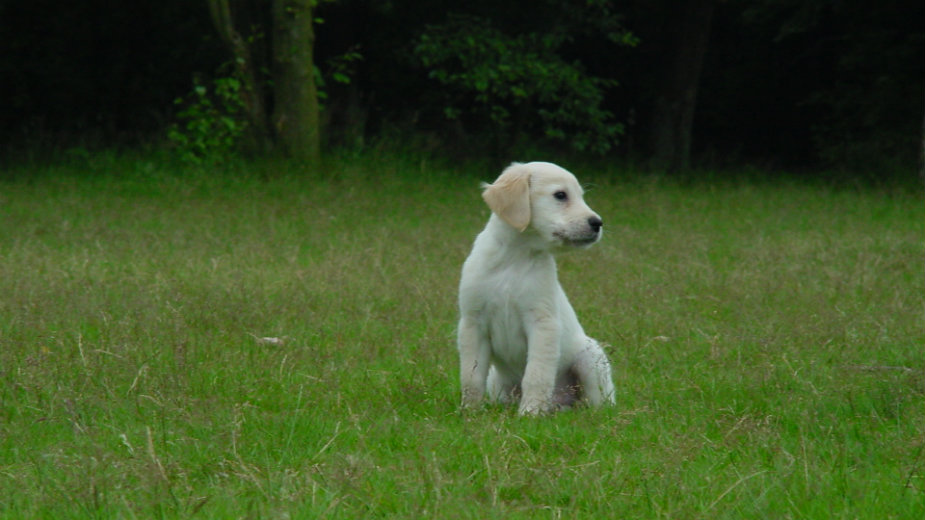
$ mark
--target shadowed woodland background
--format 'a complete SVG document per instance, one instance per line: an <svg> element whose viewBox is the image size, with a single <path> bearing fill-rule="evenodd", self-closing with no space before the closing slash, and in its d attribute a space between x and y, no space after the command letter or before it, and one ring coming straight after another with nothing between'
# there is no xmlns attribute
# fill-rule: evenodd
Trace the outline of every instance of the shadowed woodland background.
<svg viewBox="0 0 925 520"><path fill-rule="evenodd" d="M346 0L316 4L281 0L114 2L110 0L0 2L0 100L0 152L8 158L71 149L184 145L183 139L225 139L201 147L231 147L244 154L299 153L300 145L280 145L288 123L308 117L291 113L278 91L284 84L313 85L319 112L309 125L319 138L321 150L361 148L384 142L423 147L461 158L494 157L503 162L541 150L597 156L665 170L751 166L812 174L824 171L875 178L916 176L922 151L925 88L925 9L921 1L798 0L718 1L711 0L606 2L600 0L484 2ZM315 35L308 35L314 67L300 77L282 76L280 66L280 21L297 9L306 9ZM222 26L208 6L225 5L230 15ZM232 50L232 35L250 53L245 61ZM260 114L249 113L256 100Z"/></svg>

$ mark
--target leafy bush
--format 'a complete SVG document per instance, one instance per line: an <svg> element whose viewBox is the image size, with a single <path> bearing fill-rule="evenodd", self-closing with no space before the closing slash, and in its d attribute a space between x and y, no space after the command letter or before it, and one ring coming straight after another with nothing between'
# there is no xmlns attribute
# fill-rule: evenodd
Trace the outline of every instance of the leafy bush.
<svg viewBox="0 0 925 520"><path fill-rule="evenodd" d="M247 128L247 123L243 113L244 106L241 96L241 82L234 77L214 78L211 89L195 79L192 92L185 98L176 98L175 104L184 108L177 114L179 122L171 125L168 130L168 138L178 151L182 160L195 164L209 163L214 164L222 162L233 154Z"/></svg>
<svg viewBox="0 0 925 520"><path fill-rule="evenodd" d="M428 26L416 42L413 52L419 63L429 70L429 76L444 86L444 114L452 120L467 115L488 120L501 130L521 132L539 130L545 137L566 142L575 149L604 153L613 146L623 131L623 125L615 121L612 113L603 108L605 90L618 85L615 80L599 78L587 74L579 62L567 62L558 51L567 40L565 35L548 32L529 32L512 36L499 31L487 20L481 17L452 15L445 24Z"/></svg>

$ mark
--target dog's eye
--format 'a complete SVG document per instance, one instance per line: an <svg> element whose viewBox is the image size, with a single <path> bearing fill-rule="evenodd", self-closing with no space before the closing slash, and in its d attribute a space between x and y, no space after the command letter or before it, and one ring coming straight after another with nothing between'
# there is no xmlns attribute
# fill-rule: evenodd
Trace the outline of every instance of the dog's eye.
<svg viewBox="0 0 925 520"><path fill-rule="evenodd" d="M564 191L558 191L554 193L554 197L559 201L563 201L567 200L568 196L566 192Z"/></svg>

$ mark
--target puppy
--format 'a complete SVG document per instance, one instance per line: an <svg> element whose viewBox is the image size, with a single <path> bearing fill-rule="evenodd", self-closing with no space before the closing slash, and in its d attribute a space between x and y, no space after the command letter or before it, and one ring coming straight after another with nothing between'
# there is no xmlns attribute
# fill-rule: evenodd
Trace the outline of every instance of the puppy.
<svg viewBox="0 0 925 520"><path fill-rule="evenodd" d="M594 406L616 401L609 361L600 345L585 334L558 280L553 253L564 248L586 248L598 241L602 233L602 219L583 202L583 191L573 174L556 165L542 161L524 164L514 163L503 172L493 184L483 186L483 198L493 212L487 224L477 237L471 252L463 266L459 294L460 321L458 328L462 405L467 408L479 404L487 394L490 400L505 403L519 402L519 413L524 415L542 414L568 407L581 399Z"/></svg>

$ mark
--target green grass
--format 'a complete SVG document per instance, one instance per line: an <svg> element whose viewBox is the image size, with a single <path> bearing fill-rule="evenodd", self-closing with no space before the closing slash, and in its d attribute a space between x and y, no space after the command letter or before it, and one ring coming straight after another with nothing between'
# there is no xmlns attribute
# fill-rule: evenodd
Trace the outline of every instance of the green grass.
<svg viewBox="0 0 925 520"><path fill-rule="evenodd" d="M458 270L487 215L476 184L498 173L373 156L332 161L323 176L284 174L285 164L243 165L236 174L183 173L146 159L103 159L94 163L16 171L0 184L0 518L922 518L925 514L925 206L920 192L840 189L788 181L688 183L608 172L576 172L590 187L586 200L604 217L606 231L601 245L560 257L560 277L588 333L607 343L618 390L618 406L601 410L579 409L544 418L520 418L513 408L489 406L477 413L459 413L455 329ZM260 343L262 337L284 338L282 345Z"/></svg>

